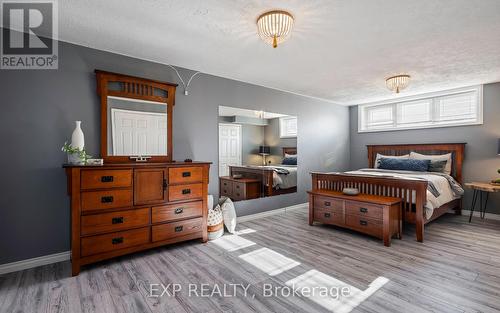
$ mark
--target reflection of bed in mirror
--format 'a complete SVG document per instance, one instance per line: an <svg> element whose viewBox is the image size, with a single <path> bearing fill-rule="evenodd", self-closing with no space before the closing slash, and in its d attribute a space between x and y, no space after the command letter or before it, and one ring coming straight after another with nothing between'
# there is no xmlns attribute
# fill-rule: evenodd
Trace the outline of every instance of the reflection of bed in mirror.
<svg viewBox="0 0 500 313"><path fill-rule="evenodd" d="M240 166L229 166L230 177L234 177L234 175L241 175L242 178L247 178L258 179L262 184L261 188L262 196L273 196L283 194L293 193L297 191L297 165L279 164L281 165L276 165L258 166L254 165ZM282 150L284 159L287 156L297 156L297 147L283 147Z"/></svg>

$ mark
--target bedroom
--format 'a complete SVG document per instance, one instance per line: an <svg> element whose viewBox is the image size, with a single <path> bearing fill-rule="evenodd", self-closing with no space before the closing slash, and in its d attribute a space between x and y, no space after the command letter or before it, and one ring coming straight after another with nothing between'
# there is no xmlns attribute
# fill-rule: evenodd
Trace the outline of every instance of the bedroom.
<svg viewBox="0 0 500 313"><path fill-rule="evenodd" d="M87 1L48 1L50 8L2 1L2 61L0 71L2 169L0 209L0 312L219 312L223 311L296 312L499 312L498 298L500 250L500 195L492 181L500 178L500 122L500 3L496 1L274 1L268 2L166 1ZM275 114L274 126L283 117L295 117L296 135L282 144L254 135L246 158L234 165L245 173L220 173L220 136L221 106L253 114L255 122L271 124L264 115ZM275 170L261 170L250 178L246 166L282 166L285 154L296 155L296 188L275 188ZM278 40L276 49L256 20L273 9L288 12L287 41ZM132 153L111 149L128 143L124 128L130 120L140 134L140 117L156 123L145 135L159 139L154 146L129 145ZM252 199L221 198L221 177L230 177L231 186L243 186L245 178L257 185L259 193ZM382 167L417 165L425 167L424 172L377 176L370 167L382 172ZM38 58L25 58L24 43L34 44ZM16 28L33 17L31 35ZM439 164L451 167L449 174L428 171ZM53 22L49 28L37 27L37 16ZM342 195L345 188L357 189L359 196ZM50 54L40 53L40 46L50 47ZM406 156L400 163L391 156ZM330 291L315 295L311 290ZM31 59L38 68L28 67Z"/></svg>

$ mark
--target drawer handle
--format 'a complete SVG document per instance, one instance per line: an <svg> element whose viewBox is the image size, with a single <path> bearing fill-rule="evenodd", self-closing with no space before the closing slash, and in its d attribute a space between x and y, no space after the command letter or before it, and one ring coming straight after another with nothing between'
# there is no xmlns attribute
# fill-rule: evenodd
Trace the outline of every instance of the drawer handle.
<svg viewBox="0 0 500 313"><path fill-rule="evenodd" d="M235 194L238 196L240 196L240 193Z"/></svg>
<svg viewBox="0 0 500 313"><path fill-rule="evenodd" d="M113 176L102 176L101 178L101 182L104 183L113 182L114 178Z"/></svg>
<svg viewBox="0 0 500 313"><path fill-rule="evenodd" d="M365 226L369 225L368 224L368 222L363 220L360 220L360 225Z"/></svg>
<svg viewBox="0 0 500 313"><path fill-rule="evenodd" d="M331 202L327 201L325 201L324 204L326 206L331 206Z"/></svg>
<svg viewBox="0 0 500 313"><path fill-rule="evenodd" d="M235 185L237 186L235 187L239 189L241 187L239 185Z"/></svg>
<svg viewBox="0 0 500 313"><path fill-rule="evenodd" d="M329 213L324 213L324 217L326 218L330 218L331 216L331 214Z"/></svg>
<svg viewBox="0 0 500 313"><path fill-rule="evenodd" d="M112 242L113 245L118 244L122 244L124 240L124 238L122 237L116 237L118 238L114 238L113 237Z"/></svg>
<svg viewBox="0 0 500 313"><path fill-rule="evenodd" d="M182 207L178 208L176 208L174 212L175 214L179 214L183 213L184 208Z"/></svg>
<svg viewBox="0 0 500 313"><path fill-rule="evenodd" d="M183 172L182 175L182 177L190 177L191 176L191 172Z"/></svg>
<svg viewBox="0 0 500 313"><path fill-rule="evenodd" d="M191 192L191 189L183 189L182 192L183 195L188 194L192 193Z"/></svg>
<svg viewBox="0 0 500 313"><path fill-rule="evenodd" d="M115 217L113 218L112 219L112 224L120 224L124 222L124 218L122 217Z"/></svg>
<svg viewBox="0 0 500 313"><path fill-rule="evenodd" d="M368 209L366 208L361 207L360 210L360 212L365 213L369 212L368 211Z"/></svg>
<svg viewBox="0 0 500 313"><path fill-rule="evenodd" d="M113 196L103 196L105 197L101 197L101 203L110 203L114 201L114 200Z"/></svg>
<svg viewBox="0 0 500 313"><path fill-rule="evenodd" d="M183 226L176 226L175 228L175 232L181 232L183 230Z"/></svg>

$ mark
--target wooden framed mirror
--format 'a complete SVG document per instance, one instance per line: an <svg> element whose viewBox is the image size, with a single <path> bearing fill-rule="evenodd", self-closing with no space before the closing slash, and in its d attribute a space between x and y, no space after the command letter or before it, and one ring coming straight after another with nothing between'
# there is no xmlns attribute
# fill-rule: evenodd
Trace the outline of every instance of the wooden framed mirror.
<svg viewBox="0 0 500 313"><path fill-rule="evenodd" d="M106 163L153 162L167 162L172 161L172 123L173 109L177 84L169 83L137 77L98 70L95 70L97 82L97 92L100 97L101 109L101 156Z"/></svg>

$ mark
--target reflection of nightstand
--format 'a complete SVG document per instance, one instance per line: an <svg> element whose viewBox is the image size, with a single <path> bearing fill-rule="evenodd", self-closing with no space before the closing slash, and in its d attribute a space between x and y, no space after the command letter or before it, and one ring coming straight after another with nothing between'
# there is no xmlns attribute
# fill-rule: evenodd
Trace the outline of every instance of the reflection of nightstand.
<svg viewBox="0 0 500 313"><path fill-rule="evenodd" d="M229 197L232 201L246 200L250 199L259 198L261 193L261 181L257 179L249 178L245 178L235 179L229 176L224 176L219 178L219 188L220 190L219 195Z"/></svg>
<svg viewBox="0 0 500 313"><path fill-rule="evenodd" d="M473 195L470 215L469 220L470 223L474 212L477 201L478 195L480 199L479 202L479 210L481 219L484 219L485 216L488 199L490 193L500 192L500 186L491 184L489 183L474 182L470 183L466 183L465 186L470 188L474 191ZM486 192L484 206L483 203L483 194Z"/></svg>

